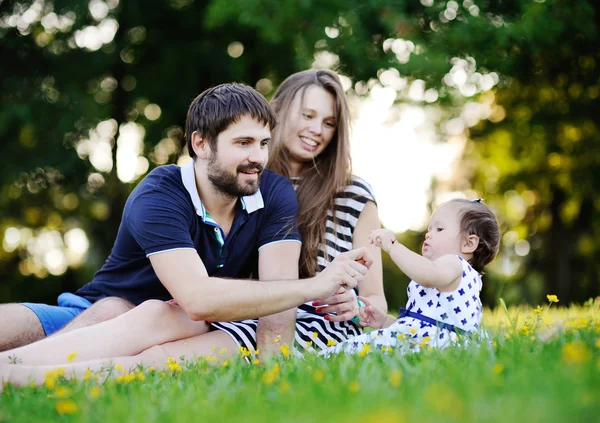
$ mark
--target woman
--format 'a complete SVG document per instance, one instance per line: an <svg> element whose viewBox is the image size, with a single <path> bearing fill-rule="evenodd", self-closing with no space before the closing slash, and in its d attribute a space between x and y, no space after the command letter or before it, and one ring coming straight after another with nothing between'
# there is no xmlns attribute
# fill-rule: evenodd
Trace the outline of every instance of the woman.
<svg viewBox="0 0 600 423"><path fill-rule="evenodd" d="M273 134L275 142L269 158L269 169L291 179L296 188L299 205L298 223L303 243L300 261L300 278L310 277L322 270L341 252L360 247L367 247L376 260L359 287L360 294L387 310L387 306L383 291L381 256L368 242L369 231L380 228L376 205L369 185L362 179L352 176L349 140L349 110L341 83L336 73L326 70L308 70L293 74L280 85L271 102L279 122ZM355 291L346 291L321 302L307 303L298 308L295 337L296 347L321 349L360 333L360 327L350 320L357 315L358 306ZM214 323L215 327L228 332L238 344L248 349L256 349L257 320L247 320L242 322Z"/></svg>
<svg viewBox="0 0 600 423"><path fill-rule="evenodd" d="M322 270L341 252L365 246L376 260L359 287L360 294L381 309L387 310L383 289L381 255L368 241L369 232L380 227L375 203L369 187L364 181L351 175L348 129L348 107L340 80L334 72L322 70L309 70L293 74L284 81L275 94L272 103L280 123L274 133L275 144L269 158L269 168L292 179L296 187L299 203L299 225L303 241L300 264L300 277L309 277ZM162 366L168 357L209 355L217 348L225 348L232 354L241 346L251 350L256 349L257 320L237 322L214 322L209 332L205 322L192 322L179 307L157 301L149 301L116 318L93 326L53 336L41 341L0 355L0 363L4 364L7 357L14 356L29 364L42 364L46 366L4 366L3 377L17 384L33 377L34 381L43 382L44 373L55 365L65 363L71 351L78 354L70 359L74 364L62 365L68 372L83 373L88 369L100 369L109 359L126 367L140 364ZM360 329L351 319L357 315L358 307L355 291L340 292L320 303L307 303L298 307L295 337L297 347L323 348L360 333Z"/></svg>

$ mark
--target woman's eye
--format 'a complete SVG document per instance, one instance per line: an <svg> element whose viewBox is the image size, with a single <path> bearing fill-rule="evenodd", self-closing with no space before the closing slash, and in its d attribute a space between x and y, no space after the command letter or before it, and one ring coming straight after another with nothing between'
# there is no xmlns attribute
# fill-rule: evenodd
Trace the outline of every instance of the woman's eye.
<svg viewBox="0 0 600 423"><path fill-rule="evenodd" d="M335 124L332 122L327 122L324 124L330 128L335 128Z"/></svg>
<svg viewBox="0 0 600 423"><path fill-rule="evenodd" d="M437 228L437 232L439 232L443 231L443 228Z"/></svg>
<svg viewBox="0 0 600 423"><path fill-rule="evenodd" d="M310 119L311 117L311 115L307 113L303 113L302 115L307 119Z"/></svg>

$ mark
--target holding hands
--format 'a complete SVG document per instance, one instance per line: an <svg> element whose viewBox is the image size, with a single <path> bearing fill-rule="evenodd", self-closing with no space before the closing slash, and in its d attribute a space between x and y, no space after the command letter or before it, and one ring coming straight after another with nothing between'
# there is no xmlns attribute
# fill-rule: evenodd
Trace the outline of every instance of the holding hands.
<svg viewBox="0 0 600 423"><path fill-rule="evenodd" d="M397 241L394 233L387 229L379 229L371 231L369 238L370 243L380 248L386 252L389 253L393 246Z"/></svg>
<svg viewBox="0 0 600 423"><path fill-rule="evenodd" d="M372 264L373 259L365 248L359 248L338 255L316 278L325 291L319 298L328 298L342 288L348 290L357 286L357 284L364 280L364 276Z"/></svg>

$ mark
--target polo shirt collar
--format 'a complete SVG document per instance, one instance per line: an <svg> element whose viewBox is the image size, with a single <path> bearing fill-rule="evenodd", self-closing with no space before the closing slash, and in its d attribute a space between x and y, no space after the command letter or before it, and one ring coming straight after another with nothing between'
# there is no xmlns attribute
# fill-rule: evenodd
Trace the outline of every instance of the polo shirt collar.
<svg viewBox="0 0 600 423"><path fill-rule="evenodd" d="M191 162L181 168L182 181L191 198L197 214L205 221L207 217L207 213L199 197L196 185L194 165L193 159ZM264 208L264 203L260 188L255 194L248 196L241 197L240 199L243 209L249 214L250 214L260 209Z"/></svg>

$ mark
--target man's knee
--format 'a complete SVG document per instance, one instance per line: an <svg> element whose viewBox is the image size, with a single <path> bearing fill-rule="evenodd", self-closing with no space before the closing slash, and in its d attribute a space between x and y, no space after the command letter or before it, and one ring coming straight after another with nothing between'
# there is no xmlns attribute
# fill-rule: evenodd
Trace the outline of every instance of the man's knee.
<svg viewBox="0 0 600 423"><path fill-rule="evenodd" d="M108 297L100 300L95 303L86 310L87 318L97 323L111 319L127 312L135 307L132 303L124 299L116 297Z"/></svg>
<svg viewBox="0 0 600 423"><path fill-rule="evenodd" d="M4 304L0 306L0 351L8 350L32 343L45 337L45 332L39 319L35 313L27 307L21 304Z"/></svg>

